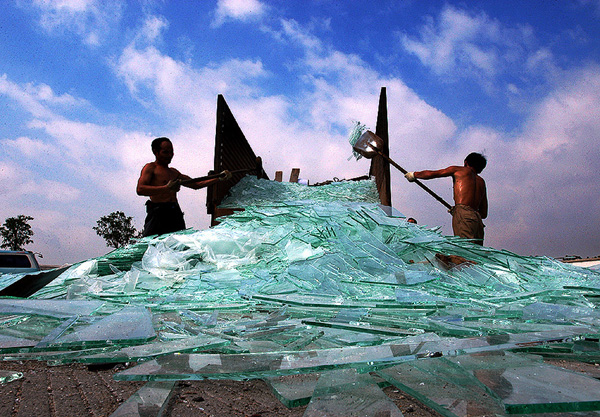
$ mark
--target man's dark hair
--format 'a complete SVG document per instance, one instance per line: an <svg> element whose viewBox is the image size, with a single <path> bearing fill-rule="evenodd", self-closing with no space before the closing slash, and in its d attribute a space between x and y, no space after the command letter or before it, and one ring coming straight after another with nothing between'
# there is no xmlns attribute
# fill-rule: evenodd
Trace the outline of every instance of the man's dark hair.
<svg viewBox="0 0 600 417"><path fill-rule="evenodd" d="M485 156L479 153L470 153L465 159L466 164L471 167L475 170L477 174L481 173L486 166L487 162Z"/></svg>
<svg viewBox="0 0 600 417"><path fill-rule="evenodd" d="M167 141L171 142L169 138L165 137L158 137L152 141L151 147L154 154L157 154L160 150L161 148L161 144L166 141Z"/></svg>

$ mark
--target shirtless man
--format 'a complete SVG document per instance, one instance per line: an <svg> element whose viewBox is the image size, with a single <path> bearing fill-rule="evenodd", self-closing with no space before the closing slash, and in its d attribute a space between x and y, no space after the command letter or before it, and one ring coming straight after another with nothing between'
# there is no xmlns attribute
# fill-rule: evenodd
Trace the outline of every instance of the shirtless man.
<svg viewBox="0 0 600 417"><path fill-rule="evenodd" d="M176 169L168 166L174 155L173 146L169 138L160 137L153 140L151 147L156 160L143 166L136 190L138 195L150 197L146 204L147 215L142 236L158 235L186 229L182 211L177 200L177 194L181 185L181 181L190 180L189 176L182 174ZM200 189L222 180L230 179L232 174L228 171L223 171L221 177L213 179L185 184L184 186L193 189Z"/></svg>
<svg viewBox="0 0 600 417"><path fill-rule="evenodd" d="M451 176L453 180L453 189L455 206L449 211L452 215L452 224L454 235L474 240L478 244L483 245L484 227L482 220L488 216L488 205L485 181L479 175L485 167L487 162L485 157L478 153L471 153L465 158L464 166L452 166L442 169L433 171L429 170L410 172L404 175L410 183L418 179L426 180Z"/></svg>

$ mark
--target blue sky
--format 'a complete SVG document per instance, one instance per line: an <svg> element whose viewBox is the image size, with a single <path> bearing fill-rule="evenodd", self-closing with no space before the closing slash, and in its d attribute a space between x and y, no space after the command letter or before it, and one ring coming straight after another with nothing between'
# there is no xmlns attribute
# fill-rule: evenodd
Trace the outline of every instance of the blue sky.
<svg viewBox="0 0 600 417"><path fill-rule="evenodd" d="M268 175L300 167L301 177L313 182L360 176L368 171L369 161L349 159L348 134L357 120L374 129L380 87L387 87L391 158L408 170L435 169L459 164L470 151L485 152L489 165L483 173L488 185L490 213L486 223L486 245L526 255L564 256L568 254L599 255L600 184L598 180L600 123L600 1L481 1L477 2L405 1L266 1L250 0L184 1L8 0L0 3L0 172L0 220L20 214L33 216L34 244L29 248L43 253L45 263L74 262L108 252L104 242L92 229L100 217L118 209L133 217L137 228L142 228L145 200L134 193L141 166L153 160L149 142L156 136L170 136L175 146L174 166L191 176L205 175L212 165L217 94L223 94L251 145L263 159ZM442 227L443 234L451 234L450 217L442 205L393 170L392 191L394 207L425 225ZM205 191L183 190L179 195L188 226L206 229ZM450 202L452 189L450 178L427 181L427 185Z"/></svg>

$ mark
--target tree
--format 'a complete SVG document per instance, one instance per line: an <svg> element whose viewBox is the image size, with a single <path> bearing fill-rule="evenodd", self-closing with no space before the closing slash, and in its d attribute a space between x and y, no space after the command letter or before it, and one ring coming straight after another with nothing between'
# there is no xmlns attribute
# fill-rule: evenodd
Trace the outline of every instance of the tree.
<svg viewBox="0 0 600 417"><path fill-rule="evenodd" d="M31 227L28 223L29 221L34 219L33 217L24 215L19 215L16 217L11 217L6 219L4 224L0 228L0 234L2 237L3 241L0 247L11 250L18 251L25 250L24 246L30 243L33 243L32 237L34 233Z"/></svg>
<svg viewBox="0 0 600 417"><path fill-rule="evenodd" d="M106 240L107 246L117 248L124 246L131 242L133 238L140 235L132 224L133 218L125 215L122 211L116 211L101 217L97 222L97 226L93 227L97 234Z"/></svg>

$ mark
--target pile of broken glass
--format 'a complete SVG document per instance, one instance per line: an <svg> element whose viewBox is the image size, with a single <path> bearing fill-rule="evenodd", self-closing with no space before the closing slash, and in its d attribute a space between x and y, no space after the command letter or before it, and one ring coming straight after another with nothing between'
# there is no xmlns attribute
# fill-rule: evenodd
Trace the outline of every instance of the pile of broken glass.
<svg viewBox="0 0 600 417"><path fill-rule="evenodd" d="M436 229L408 223L403 215L379 204L374 180L342 181L318 187L244 177L232 190L221 206L239 209L215 227L141 239L134 244L72 266L30 298L0 298L0 353L3 360L42 360L55 365L74 363L132 363L131 367L115 375L116 380L149 380L148 391L182 379L264 379L287 407L308 404L305 415L351 415L361 409L401 415L380 388L392 384L445 415L495 415L600 410L600 380L546 364L545 357L594 362L600 360L598 340L599 328L600 273L542 257L523 257L507 251L479 246L463 238L444 236Z"/></svg>

